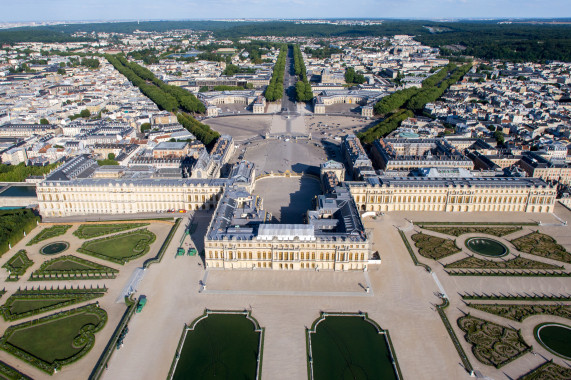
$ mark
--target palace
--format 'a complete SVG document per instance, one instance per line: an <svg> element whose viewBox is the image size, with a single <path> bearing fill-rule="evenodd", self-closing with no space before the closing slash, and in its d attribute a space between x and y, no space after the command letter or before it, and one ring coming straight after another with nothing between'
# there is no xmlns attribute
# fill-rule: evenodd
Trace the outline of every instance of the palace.
<svg viewBox="0 0 571 380"><path fill-rule="evenodd" d="M556 195L556 188L537 178L505 177L395 177L367 177L364 181L347 183L359 210L380 212L403 211L489 212L538 212L549 213L553 211Z"/></svg>
<svg viewBox="0 0 571 380"><path fill-rule="evenodd" d="M209 226L205 239L205 255L207 267L230 269L242 268L247 269L261 268L284 270L331 270L340 271L365 269L371 254L371 243L366 234L355 204L347 188L339 186L330 193L318 196L317 209L307 212L307 224L270 224L271 215L262 209L262 199L239 187L233 187L225 191Z"/></svg>

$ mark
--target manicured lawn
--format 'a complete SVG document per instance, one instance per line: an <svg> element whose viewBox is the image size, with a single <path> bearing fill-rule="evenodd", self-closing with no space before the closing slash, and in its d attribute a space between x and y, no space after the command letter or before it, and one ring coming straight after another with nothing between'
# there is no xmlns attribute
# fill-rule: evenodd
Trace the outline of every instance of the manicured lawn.
<svg viewBox="0 0 571 380"><path fill-rule="evenodd" d="M255 379L256 375L260 332L256 332L254 324L243 315L239 314L211 314L206 318L200 321L193 330L188 331L172 380L199 379L203 380L212 379Z"/></svg>
<svg viewBox="0 0 571 380"><path fill-rule="evenodd" d="M375 326L358 316L328 316L316 326L316 333L310 334L313 363L313 374L315 380L344 379L397 379L389 348L384 334L379 334Z"/></svg>
<svg viewBox="0 0 571 380"><path fill-rule="evenodd" d="M43 300L25 299L20 299L13 302L10 308L10 312L13 314L20 314L29 311L39 309L43 307L56 305L61 303L64 301L61 299L47 299Z"/></svg>
<svg viewBox="0 0 571 380"><path fill-rule="evenodd" d="M144 226L149 225L149 223L120 223L116 224L81 224L78 228L73 234L78 237L82 239L89 239L110 234L128 230Z"/></svg>
<svg viewBox="0 0 571 380"><path fill-rule="evenodd" d="M104 326L107 320L107 313L94 305L90 305L62 313L53 315L36 320L9 327L0 341L3 349L49 373L56 367L71 363L86 354L94 344L94 334Z"/></svg>
<svg viewBox="0 0 571 380"><path fill-rule="evenodd" d="M97 266L92 266L81 263L71 260L58 260L51 263L44 268L47 270L86 270L93 269Z"/></svg>
<svg viewBox="0 0 571 380"><path fill-rule="evenodd" d="M2 266L8 271L9 271L10 275L7 281L17 281L19 277L24 274L29 267L33 265L33 261L29 259L25 250L20 250Z"/></svg>
<svg viewBox="0 0 571 380"><path fill-rule="evenodd" d="M103 296L106 292L105 288L101 289L68 289L42 290L38 289L24 290L18 290L8 298L0 310L5 320L15 320L57 309Z"/></svg>
<svg viewBox="0 0 571 380"><path fill-rule="evenodd" d="M113 275L119 271L116 269L74 256L70 255L62 256L42 263L39 269L32 273L31 279L36 280L50 280L52 275L61 277L65 275L67 279L75 280L85 278L93 278L96 276L104 275L104 277L115 276Z"/></svg>
<svg viewBox="0 0 571 380"><path fill-rule="evenodd" d="M78 252L84 253L90 255L122 264L126 262L142 256L148 252L150 245L156 238L153 233L145 229L143 229L89 241L84 243Z"/></svg>
<svg viewBox="0 0 571 380"><path fill-rule="evenodd" d="M36 236L27 243L28 246L38 243L38 242L62 235L66 233L68 229L72 227L71 225L58 225L42 229Z"/></svg>
<svg viewBox="0 0 571 380"><path fill-rule="evenodd" d="M98 316L91 314L82 314L57 320L40 325L31 327L17 331L8 339L9 343L28 352L42 360L51 363L58 359L66 359L78 353L82 349L73 347L72 342L74 338L82 327L88 324L96 325L100 322Z"/></svg>

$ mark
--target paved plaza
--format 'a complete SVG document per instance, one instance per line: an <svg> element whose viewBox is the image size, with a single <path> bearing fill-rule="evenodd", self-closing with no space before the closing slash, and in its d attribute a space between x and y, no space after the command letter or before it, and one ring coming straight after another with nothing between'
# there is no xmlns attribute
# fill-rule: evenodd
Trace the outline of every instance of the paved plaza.
<svg viewBox="0 0 571 380"><path fill-rule="evenodd" d="M265 210L272 213L272 221L288 224L300 224L305 222L305 217L307 210L314 209L313 202L314 198L321 193L320 183L317 179L308 177L279 177L277 178L269 178L257 181L255 190L253 193L262 197Z"/></svg>
<svg viewBox="0 0 571 380"><path fill-rule="evenodd" d="M390 332L398 360L405 379L465 379L469 378L435 308L441 301L438 295L440 290L432 275L413 263L396 228L410 226L408 220L429 221L466 221L467 213L389 213L375 220L366 219L366 227L372 230L374 247L381 254L382 265L370 265L367 275L362 272L339 273L306 271L279 272L266 270L208 271L207 277L198 257L174 258L174 246L160 265L150 268L138 291L150 299L143 313L136 315L130 323L130 332L123 348L114 354L104 379L131 378L151 379L166 378L184 325L200 315L206 309L248 309L266 330L264 349L263 377L269 379L307 379L304 328L311 325L321 311L340 312L368 312L370 317ZM566 278L495 277L454 277L446 275L441 268L434 268L438 278L451 300L451 306L445 310L453 326L465 308L458 293L503 291L570 293L569 282ZM495 379L516 378L541 362L541 356L530 354L498 370L480 363L474 358L460 331L455 330L475 369ZM494 222L529 222L537 219L538 214L472 213L469 221ZM559 240L570 250L568 226L538 227ZM533 317L522 325L524 337L529 344L536 342L529 335L536 321L555 320L550 317ZM571 212L557 207L557 215L563 219L571 219ZM541 215L542 222L554 224L559 221L551 215ZM553 358L535 344L533 350L548 358ZM486 314L484 318L506 324L505 320ZM201 292L200 281L206 278L207 288ZM372 291L369 295L364 291L369 280ZM193 238L201 238L198 230Z"/></svg>

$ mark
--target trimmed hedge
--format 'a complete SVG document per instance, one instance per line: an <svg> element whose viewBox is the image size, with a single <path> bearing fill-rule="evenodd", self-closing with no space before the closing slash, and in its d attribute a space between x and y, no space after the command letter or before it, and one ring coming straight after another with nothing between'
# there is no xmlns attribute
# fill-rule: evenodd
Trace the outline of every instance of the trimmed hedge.
<svg viewBox="0 0 571 380"><path fill-rule="evenodd" d="M5 351L47 373L51 374L65 365L71 364L86 355L91 349L95 342L95 334L103 328L107 321L107 313L95 304L92 304L78 308L69 310L9 327L0 341L0 349ZM61 344L69 344L79 348L78 346L82 346L78 352L67 358L50 362L45 361L29 353L23 348L17 347L8 342L18 331L30 328L39 331L38 335L40 335L42 327L45 323L71 317L79 316L83 314L88 314L95 315L99 321L98 325L87 324L80 328L77 335L72 342L66 342Z"/></svg>
<svg viewBox="0 0 571 380"><path fill-rule="evenodd" d="M468 303L469 307L515 321L521 322L528 317L536 315L550 315L564 318L571 319L571 304L534 304L530 305L520 304L486 304Z"/></svg>
<svg viewBox="0 0 571 380"><path fill-rule="evenodd" d="M527 271L517 271L497 270L499 271L485 270L480 271L474 270L454 270L450 271L445 271L448 275L455 276L511 276L534 277L571 277L571 273L562 271L545 271L541 272Z"/></svg>
<svg viewBox="0 0 571 380"><path fill-rule="evenodd" d="M32 378L20 372L6 363L2 361L0 361L0 378L8 380L33 380Z"/></svg>
<svg viewBox="0 0 571 380"><path fill-rule="evenodd" d="M85 288L81 289L79 287L75 289L72 288L56 289L49 289L45 288L44 290L39 289L21 290L20 289L10 296L5 303L0 309L0 313L6 322L24 318L71 305L101 297L107 292L107 288L103 288L89 289ZM24 312L13 312L14 305L20 301L61 301L50 305L40 306Z"/></svg>
<svg viewBox="0 0 571 380"><path fill-rule="evenodd" d="M512 259L503 261L497 261L487 260L474 256L470 256L448 264L443 267L448 268L477 269L522 269L537 270L541 269L558 270L565 270L564 266L558 266L537 261L517 256Z"/></svg>
<svg viewBox="0 0 571 380"><path fill-rule="evenodd" d="M73 226L71 225L54 225L56 226L49 227L42 230L33 238L25 245L29 246L33 245L44 240L63 235Z"/></svg>
<svg viewBox="0 0 571 380"><path fill-rule="evenodd" d="M20 250L1 267L5 268L9 272L9 276L6 281L18 281L19 277L23 275L29 267L33 265L33 261L29 259L25 250Z"/></svg>
<svg viewBox="0 0 571 380"><path fill-rule="evenodd" d="M93 279L113 279L119 271L116 269L99 264L85 259L70 255L65 255L45 262L30 276L30 281L34 281L59 280L63 279L70 280Z"/></svg>
<svg viewBox="0 0 571 380"><path fill-rule="evenodd" d="M175 222L165 240L162 245L157 254L154 258L147 259L143 264L143 268L148 268L151 264L155 263L159 263L162 259L162 258L172 239L182 220L181 218L177 218Z"/></svg>
<svg viewBox="0 0 571 380"><path fill-rule="evenodd" d="M421 228L428 230L458 237L463 234L474 233L479 233L501 237L522 230L522 226L506 227L444 227L428 226L424 226Z"/></svg>
<svg viewBox="0 0 571 380"><path fill-rule="evenodd" d="M98 380L107 366L107 364L116 348L117 342L121 334L124 329L128 324L136 309L137 302L132 301L132 300L125 297L126 299L127 308L124 313L122 318L109 341L105 349L101 355L97 363L89 376L89 380Z"/></svg>
<svg viewBox="0 0 571 380"><path fill-rule="evenodd" d="M415 265L424 267L426 271L430 273L432 272L431 268L427 265L419 262L412 248L409 243L407 238L403 231L399 230L399 233Z"/></svg>
<svg viewBox="0 0 571 380"><path fill-rule="evenodd" d="M466 294L462 295L462 299L467 300L489 300L512 301L571 301L571 296L567 295L557 295L535 294L531 296L527 295L519 295L521 294L514 295L510 294L506 295L500 294L501 295L490 294L492 295L482 294L475 294Z"/></svg>
<svg viewBox="0 0 571 380"><path fill-rule="evenodd" d="M437 305L436 309L456 349L464 366L465 370L471 374L473 372L473 368L471 363L456 335L448 319L444 310L446 308L449 306L449 302L447 298L443 298L443 302L441 305Z"/></svg>

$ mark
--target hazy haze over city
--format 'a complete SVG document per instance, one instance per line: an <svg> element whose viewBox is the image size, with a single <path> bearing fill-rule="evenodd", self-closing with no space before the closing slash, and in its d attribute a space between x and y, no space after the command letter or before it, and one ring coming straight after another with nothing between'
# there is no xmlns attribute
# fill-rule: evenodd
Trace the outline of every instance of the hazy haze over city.
<svg viewBox="0 0 571 380"><path fill-rule="evenodd" d="M33 21L147 19L251 18L336 18L340 17L369 18L373 17L384 18L534 18L565 17L571 15L571 2L564 0L543 1L533 0L406 0L399 1L379 0L359 0L348 3L340 0L316 0L312 1L290 0L274 0L269 7L267 2L260 0L240 0L184 1L166 0L162 1L140 0L88 0L79 2L70 0L23 0L4 3L0 22Z"/></svg>

